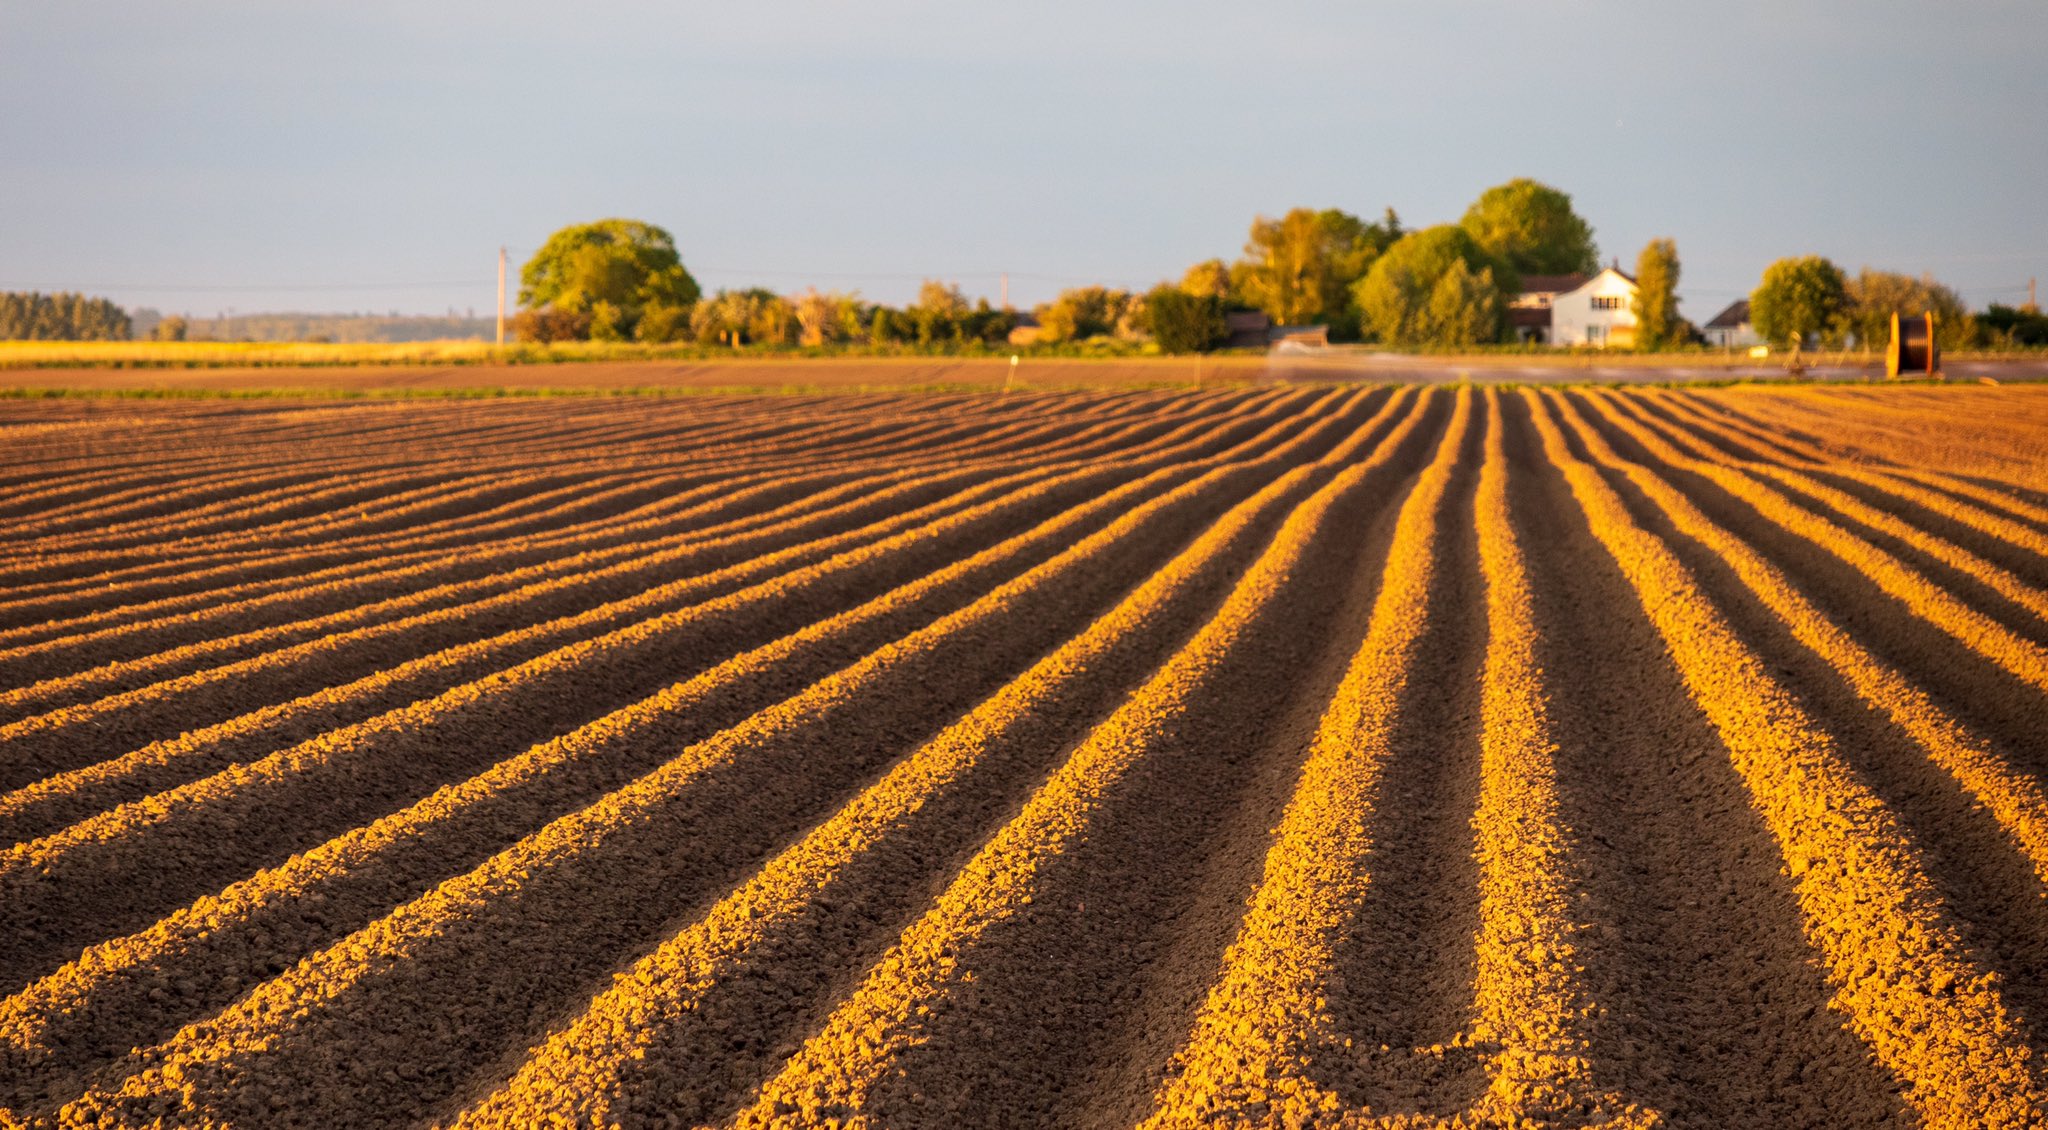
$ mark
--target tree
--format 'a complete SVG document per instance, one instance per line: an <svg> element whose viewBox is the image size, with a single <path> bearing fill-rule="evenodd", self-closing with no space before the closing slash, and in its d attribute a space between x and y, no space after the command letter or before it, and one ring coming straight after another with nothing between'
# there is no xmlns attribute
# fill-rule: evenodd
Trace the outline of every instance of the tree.
<svg viewBox="0 0 2048 1130"><path fill-rule="evenodd" d="M977 300L973 309L960 319L959 332L962 340L975 341L990 345L1005 343L1016 324L1016 317L1013 311L993 309L985 298Z"/></svg>
<svg viewBox="0 0 2048 1130"><path fill-rule="evenodd" d="M1473 269L1464 258L1456 258L1437 279L1421 316L1422 333L1429 344L1458 347L1494 342L1500 337L1503 297L1489 265Z"/></svg>
<svg viewBox="0 0 2048 1130"><path fill-rule="evenodd" d="M634 340L646 343L665 343L682 341L691 337L691 318L695 307L674 305L666 303L651 303L643 311L633 331Z"/></svg>
<svg viewBox="0 0 2048 1130"><path fill-rule="evenodd" d="M2048 345L2048 317L2032 304L2015 307L1992 302L1984 312L1973 320L1982 344L2007 347Z"/></svg>
<svg viewBox="0 0 2048 1130"><path fill-rule="evenodd" d="M1367 329L1389 345L1410 346L1430 344L1463 345L1498 340L1502 307L1501 266L1462 226L1441 225L1405 235L1382 255L1352 290Z"/></svg>
<svg viewBox="0 0 2048 1130"><path fill-rule="evenodd" d="M633 336L638 322L650 306L689 308L701 296L697 283L683 267L670 233L658 227L635 220L609 219L564 228L554 233L522 269L519 303L528 309L545 308L589 316L589 334L621 339Z"/></svg>
<svg viewBox="0 0 2048 1130"><path fill-rule="evenodd" d="M1639 349L1654 350L1667 348L1683 340L1683 327L1677 313L1676 286L1680 276L1680 263L1673 239L1654 239L1643 248L1637 263L1637 294L1635 312L1637 318L1636 343Z"/></svg>
<svg viewBox="0 0 2048 1130"><path fill-rule="evenodd" d="M1050 342L1080 340L1129 331L1132 296L1124 291L1095 286L1064 290L1054 302L1039 307L1036 312L1040 322L1040 340Z"/></svg>
<svg viewBox="0 0 2048 1130"><path fill-rule="evenodd" d="M161 319L152 329L150 334L151 340L162 341L186 341L189 331L189 321L184 317L177 314Z"/></svg>
<svg viewBox="0 0 2048 1130"><path fill-rule="evenodd" d="M1771 342L1801 344L1811 335L1820 334L1826 339L1838 339L1846 327L1845 317L1849 302L1843 273L1830 261L1820 255L1780 259L1766 268L1758 288L1751 295L1750 314L1758 335Z"/></svg>
<svg viewBox="0 0 2048 1130"><path fill-rule="evenodd" d="M1846 284L1848 307L1845 315L1849 331L1853 332L1860 348L1881 348L1890 340L1890 320L1893 314L1917 316L1929 311L1935 313L1937 342L1946 349L1963 347L1975 337L1975 325L1958 293L1929 276L1917 280L1909 276L1865 267Z"/></svg>
<svg viewBox="0 0 2048 1130"><path fill-rule="evenodd" d="M1220 259L1210 259L1191 266L1184 275L1179 288L1190 295L1212 297L1226 303L1231 297L1232 293L1230 268Z"/></svg>
<svg viewBox="0 0 2048 1130"><path fill-rule="evenodd" d="M878 305L872 312L868 329L869 339L874 344L902 342L905 338L903 329L904 319L901 313L889 307Z"/></svg>
<svg viewBox="0 0 2048 1130"><path fill-rule="evenodd" d="M792 304L799 328L799 343L808 346L818 346L830 343L856 341L864 335L863 306L857 293L821 292L812 287L794 298Z"/></svg>
<svg viewBox="0 0 2048 1130"><path fill-rule="evenodd" d="M618 304L605 300L599 300L590 304L587 310L589 320L588 339L595 341L615 342L627 340L630 333L637 329L637 322L630 322L626 310Z"/></svg>
<svg viewBox="0 0 2048 1130"><path fill-rule="evenodd" d="M926 280L921 284L917 302L905 311L914 330L917 342L923 346L959 337L961 323L970 310L967 300L957 285L935 280Z"/></svg>
<svg viewBox="0 0 2048 1130"><path fill-rule="evenodd" d="M746 326L746 337L754 344L773 346L788 346L798 341L799 325L795 309L789 301L769 290L756 288L744 292L753 300Z"/></svg>
<svg viewBox="0 0 2048 1130"><path fill-rule="evenodd" d="M1335 337L1357 337L1359 321L1351 299L1351 287L1401 234L1398 217L1389 208L1382 223L1369 224L1339 209L1314 210L1297 207L1279 219L1257 218L1251 228L1243 259L1231 271L1233 289L1246 304L1264 311L1278 325L1319 322L1330 326Z"/></svg>
<svg viewBox="0 0 2048 1130"><path fill-rule="evenodd" d="M1145 311L1151 334L1162 350L1171 353L1207 352L1228 341L1223 297L1214 293L1192 293L1183 286L1161 284L1145 297Z"/></svg>
<svg viewBox="0 0 2048 1130"><path fill-rule="evenodd" d="M1592 273L1598 270L1598 254L1591 227L1573 211L1569 194L1527 178L1518 178L1486 190L1468 209L1459 223L1486 251L1517 274Z"/></svg>
<svg viewBox="0 0 2048 1130"><path fill-rule="evenodd" d="M722 344L737 348L748 342L761 340L764 329L772 337L781 332L781 316L764 309L767 300L782 301L771 292L757 288L737 291L722 291L696 305L691 314L691 334L702 345ZM795 319L791 313L787 318L792 325Z"/></svg>

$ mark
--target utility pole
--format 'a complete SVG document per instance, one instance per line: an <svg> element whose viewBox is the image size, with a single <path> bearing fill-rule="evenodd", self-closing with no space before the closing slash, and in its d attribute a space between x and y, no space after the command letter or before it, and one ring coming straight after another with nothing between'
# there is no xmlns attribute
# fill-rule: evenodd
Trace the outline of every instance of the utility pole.
<svg viewBox="0 0 2048 1130"><path fill-rule="evenodd" d="M1011 309L1009 293L1009 278L1006 272L1000 275L1000 308L1006 311Z"/></svg>
<svg viewBox="0 0 2048 1130"><path fill-rule="evenodd" d="M2028 288L2029 293L2028 306L2030 310L2038 311L2037 290L2036 291L2037 278L2030 277Z"/></svg>
<svg viewBox="0 0 2048 1130"><path fill-rule="evenodd" d="M505 306L507 250L502 244L498 252L497 272L496 344L500 349L504 345L505 333Z"/></svg>

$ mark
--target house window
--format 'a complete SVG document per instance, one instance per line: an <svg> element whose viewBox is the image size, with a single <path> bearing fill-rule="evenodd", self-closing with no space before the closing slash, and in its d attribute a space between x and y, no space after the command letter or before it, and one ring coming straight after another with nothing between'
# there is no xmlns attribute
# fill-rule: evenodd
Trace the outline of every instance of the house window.
<svg viewBox="0 0 2048 1130"><path fill-rule="evenodd" d="M1598 310L1618 310L1622 308L1622 299L1618 296L1594 296L1591 300L1592 308Z"/></svg>

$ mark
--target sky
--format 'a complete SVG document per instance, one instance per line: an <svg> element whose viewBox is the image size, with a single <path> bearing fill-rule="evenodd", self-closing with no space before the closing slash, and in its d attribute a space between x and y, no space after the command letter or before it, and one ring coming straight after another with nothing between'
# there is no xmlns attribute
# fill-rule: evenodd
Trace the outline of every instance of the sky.
<svg viewBox="0 0 2048 1130"><path fill-rule="evenodd" d="M1648 3L1637 0L994 4L918 2L560 3L143 4L0 0L0 289L82 290L169 312L490 310L498 247L517 265L559 226L616 215L663 225L703 287L857 290L873 301L903 302L930 276L996 300L1003 272L1020 307L1088 282L1144 288L1206 258L1238 256L1253 217L1311 205L1376 217L1391 205L1409 227L1454 221L1485 187L1523 175L1563 188L1594 229L1602 255L1630 268L1647 239L1675 238L1683 265L1681 314L1701 322L1750 289L1771 259L1799 254L1941 278L1974 306L2023 300L2029 276L2048 276L2048 5L2036 0Z"/></svg>

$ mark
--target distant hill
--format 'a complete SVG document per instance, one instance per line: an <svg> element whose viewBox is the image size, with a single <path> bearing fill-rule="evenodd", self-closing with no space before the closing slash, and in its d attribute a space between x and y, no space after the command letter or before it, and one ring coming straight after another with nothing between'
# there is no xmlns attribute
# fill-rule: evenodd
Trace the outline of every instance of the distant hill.
<svg viewBox="0 0 2048 1130"><path fill-rule="evenodd" d="M288 342L293 341L374 342L405 342L446 340L491 340L495 334L494 318L458 315L428 316L280 312L189 319L188 339L198 340ZM163 316L158 310L143 308L132 312L134 338L146 339Z"/></svg>

